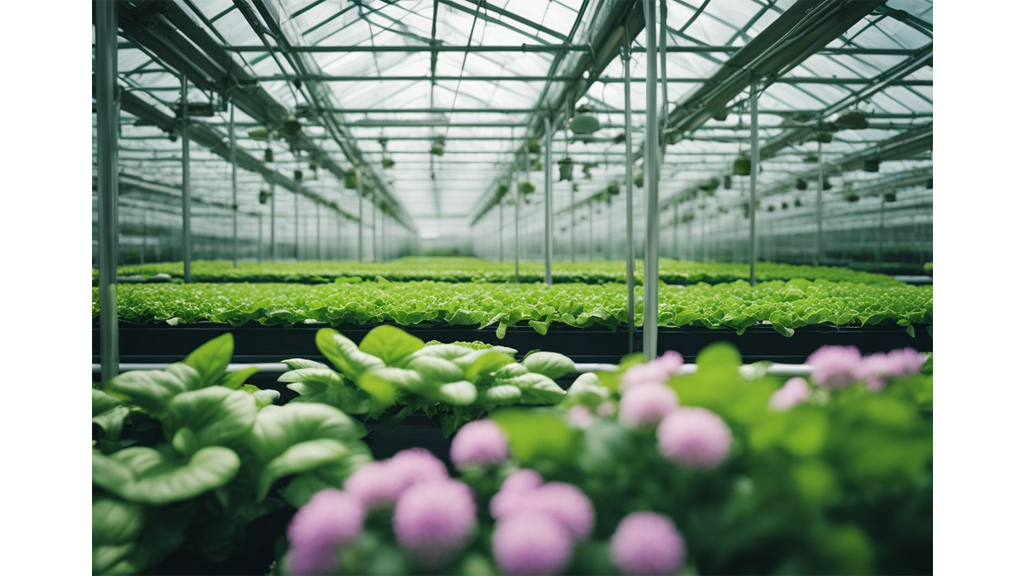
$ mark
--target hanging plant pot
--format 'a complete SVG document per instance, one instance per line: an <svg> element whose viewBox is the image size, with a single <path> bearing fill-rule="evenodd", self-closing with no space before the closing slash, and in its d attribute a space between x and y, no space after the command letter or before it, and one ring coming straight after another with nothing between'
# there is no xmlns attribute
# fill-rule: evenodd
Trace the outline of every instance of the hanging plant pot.
<svg viewBox="0 0 1024 576"><path fill-rule="evenodd" d="M620 185L618 181L613 181L608 185L607 190L608 194L613 195L618 195L620 192Z"/></svg>
<svg viewBox="0 0 1024 576"><path fill-rule="evenodd" d="M574 192L574 193L579 191L579 187L577 183L575 182L573 182L572 187L572 192Z"/></svg>
<svg viewBox="0 0 1024 576"><path fill-rule="evenodd" d="M804 191L802 190L807 190L808 186L808 184L806 180L802 179L797 179L796 182L796 189L799 190Z"/></svg>
<svg viewBox="0 0 1024 576"><path fill-rule="evenodd" d="M433 143L430 149L430 153L436 156L444 156L444 144L440 143Z"/></svg>
<svg viewBox="0 0 1024 576"><path fill-rule="evenodd" d="M822 143L831 143L833 140L833 134L829 132L823 131L817 133L814 138L814 141Z"/></svg>
<svg viewBox="0 0 1024 576"><path fill-rule="evenodd" d="M853 193L845 195L845 200L850 203L854 203L858 202L860 198L857 194L851 194Z"/></svg>
<svg viewBox="0 0 1024 576"><path fill-rule="evenodd" d="M382 164L383 168L387 169L391 168L395 165L395 161L393 159L389 158L384 158L382 162Z"/></svg>
<svg viewBox="0 0 1024 576"><path fill-rule="evenodd" d="M751 162L750 158L744 155L740 155L735 159L733 167L733 174L739 176L747 176L751 174Z"/></svg>
<svg viewBox="0 0 1024 576"><path fill-rule="evenodd" d="M264 161L268 163L273 163L274 161L274 154L272 149L271 148L267 148L264 152Z"/></svg>
<svg viewBox="0 0 1024 576"><path fill-rule="evenodd" d="M788 210L789 206L790 205L786 202L782 202L780 208L781 206L781 210Z"/></svg>
<svg viewBox="0 0 1024 576"><path fill-rule="evenodd" d="M531 171L539 171L543 170L543 165L541 161L539 160L535 160L531 166Z"/></svg>
<svg viewBox="0 0 1024 576"><path fill-rule="evenodd" d="M302 127L301 122L293 116L288 116L282 123L278 130L278 131L283 137L288 138L292 137L300 131Z"/></svg>
<svg viewBox="0 0 1024 576"><path fill-rule="evenodd" d="M635 174L633 179L634 183L637 187L642 188L644 183L644 176L643 171L641 171Z"/></svg>
<svg viewBox="0 0 1024 576"><path fill-rule="evenodd" d="M796 198L794 201L794 207L800 207L802 206L802 202L800 198Z"/></svg>
<svg viewBox="0 0 1024 576"><path fill-rule="evenodd" d="M864 162L863 168L865 172L875 173L879 172L880 166L880 159L866 159Z"/></svg>
<svg viewBox="0 0 1024 576"><path fill-rule="evenodd" d="M699 182L698 187L699 189L709 194L713 194L714 191L719 187L720 181L716 178L710 178Z"/></svg>
<svg viewBox="0 0 1024 576"><path fill-rule="evenodd" d="M266 127L261 126L257 126L248 130L248 134L250 138L259 139L268 139L268 131Z"/></svg>
<svg viewBox="0 0 1024 576"><path fill-rule="evenodd" d="M835 121L834 125L840 129L860 130L868 128L867 114L859 111L850 111L838 117Z"/></svg>
<svg viewBox="0 0 1024 576"><path fill-rule="evenodd" d="M344 180L344 184L346 189L358 189L359 183L358 172L353 168L345 171Z"/></svg>
<svg viewBox="0 0 1024 576"><path fill-rule="evenodd" d="M303 174L301 170L295 170L293 174L293 179L297 182L301 181L303 178Z"/></svg>
<svg viewBox="0 0 1024 576"><path fill-rule="evenodd" d="M265 205L272 195L269 190L260 190L259 195L259 202L261 205Z"/></svg>
<svg viewBox="0 0 1024 576"><path fill-rule="evenodd" d="M773 205L768 205L767 207L767 211L770 212L774 212L775 208L775 206Z"/></svg>
<svg viewBox="0 0 1024 576"><path fill-rule="evenodd" d="M539 140L529 140L527 143L527 149L528 153L533 154L539 154L541 150L541 145Z"/></svg>
<svg viewBox="0 0 1024 576"><path fill-rule="evenodd" d="M534 185L531 181L527 180L519 183L519 192L524 195L528 195L533 193L536 189Z"/></svg>
<svg viewBox="0 0 1024 576"><path fill-rule="evenodd" d="M717 110L713 112L712 118L717 121L723 121L727 120L728 116L728 109L724 108Z"/></svg>
<svg viewBox="0 0 1024 576"><path fill-rule="evenodd" d="M578 108L575 115L569 120L569 127L574 134L579 135L589 135L597 132L600 128L600 120L595 116L590 113L590 106L584 105Z"/></svg>
<svg viewBox="0 0 1024 576"><path fill-rule="evenodd" d="M889 203L896 202L897 198L897 196L895 192L889 192L884 194L883 201Z"/></svg>
<svg viewBox="0 0 1024 576"><path fill-rule="evenodd" d="M826 177L823 181L823 190L830 190L832 189L832 185L829 179L829 178Z"/></svg>
<svg viewBox="0 0 1024 576"><path fill-rule="evenodd" d="M507 184L500 184L497 189L497 196L499 200L505 197L508 192L510 188Z"/></svg>
<svg viewBox="0 0 1024 576"><path fill-rule="evenodd" d="M819 160L818 155L814 154L809 154L804 157L804 162L809 163L817 163Z"/></svg>
<svg viewBox="0 0 1024 576"><path fill-rule="evenodd" d="M572 180L573 162L571 158L566 157L558 161L559 181Z"/></svg>
<svg viewBox="0 0 1024 576"><path fill-rule="evenodd" d="M617 144L621 144L625 142L626 140L626 135L624 132L616 135L613 139L613 143Z"/></svg>
<svg viewBox="0 0 1024 576"><path fill-rule="evenodd" d="M725 175L723 179L723 188L726 190L731 190L732 188L732 175Z"/></svg>

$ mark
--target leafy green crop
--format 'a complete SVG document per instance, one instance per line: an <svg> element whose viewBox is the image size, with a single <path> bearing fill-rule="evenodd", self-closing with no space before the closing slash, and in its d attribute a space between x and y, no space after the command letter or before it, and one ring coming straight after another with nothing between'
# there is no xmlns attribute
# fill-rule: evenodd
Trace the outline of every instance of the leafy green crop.
<svg viewBox="0 0 1024 576"><path fill-rule="evenodd" d="M332 406L297 403L280 406L272 405L280 394L243 383L254 371L226 372L233 350L233 337L227 333L201 346L184 360L161 371L129 371L106 382L102 390L93 389L94 450L92 455L93 511L93 573L134 573L147 571L183 545L193 549L209 562L225 561L244 537L245 525L288 504L301 507L315 492L327 487L340 487L350 472L371 459L367 447L357 440L365 434L363 426Z"/></svg>
<svg viewBox="0 0 1024 576"><path fill-rule="evenodd" d="M510 283L515 279L513 263L461 257L408 257L379 263L337 262L284 262L268 263L242 262L237 269L229 261L192 261L192 276L196 282L269 282L326 283L337 281L372 281L379 277L392 281L487 282ZM749 278L749 269L746 263L703 263L661 258L659 262L659 279L669 284L724 283ZM897 285L901 284L889 276L833 267L820 267L771 263L758 263L756 279L763 281L795 279L845 281L874 285ZM625 283L625 261L593 261L589 262L556 262L553 268L553 282L558 283ZM182 263L157 263L120 267L119 275L149 277L162 274L178 278L183 276ZM520 263L520 282L542 282L544 278L544 262L524 261ZM637 283L643 283L642 263L637 263ZM94 285L98 276L94 273Z"/></svg>
<svg viewBox="0 0 1024 576"><path fill-rule="evenodd" d="M562 354L538 352L528 355L521 365L515 361L515 349L504 347L471 348L454 344L425 345L423 341L395 327L385 325L372 329L358 345L333 329L325 328L318 331L316 341L318 349L337 369L312 360L294 359L283 361L292 369L278 379L300 395L294 402L314 402L332 405L349 414L365 414L370 417L380 417L386 410L393 409L390 420L395 423L420 410L431 416L440 415L443 433L448 436L461 425L499 406L510 405L547 405L559 402L566 394L554 381L575 369L574 363Z"/></svg>
<svg viewBox="0 0 1024 576"><path fill-rule="evenodd" d="M509 326L530 326L543 335L551 325L578 328L619 329L627 324L627 300L624 285L561 284L549 287L542 284L459 284L424 282L395 283L380 281L351 284L310 285L290 284L192 284L126 285L118 288L119 318L124 322L140 324L163 322L173 325L193 323L204 320L238 326L248 323L283 325L322 322L333 326L393 323L403 326L423 325L495 327L501 339ZM782 334L791 335L793 330L813 324L866 325L897 323L913 334L915 326L932 325L932 286L879 286L823 281L762 282L752 287L743 282L716 285L666 286L659 291L659 325L732 329L739 333L756 324L769 323ZM643 311L642 290L637 290L636 322L641 324ZM98 291L93 288L93 315L98 316Z"/></svg>

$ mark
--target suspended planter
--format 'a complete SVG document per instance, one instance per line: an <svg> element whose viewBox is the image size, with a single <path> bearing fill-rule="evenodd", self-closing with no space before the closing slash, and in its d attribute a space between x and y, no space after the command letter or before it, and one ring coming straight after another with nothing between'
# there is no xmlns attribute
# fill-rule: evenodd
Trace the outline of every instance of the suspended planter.
<svg viewBox="0 0 1024 576"><path fill-rule="evenodd" d="M620 185L618 181L612 181L608 186L606 190L610 195L618 195L620 192Z"/></svg>
<svg viewBox="0 0 1024 576"><path fill-rule="evenodd" d="M574 192L574 193L579 191L579 187L577 183L575 182L573 182L572 187L572 192Z"/></svg>
<svg viewBox="0 0 1024 576"><path fill-rule="evenodd" d="M726 190L731 190L732 188L732 175L725 175L723 179L723 188Z"/></svg>
<svg viewBox="0 0 1024 576"><path fill-rule="evenodd" d="M532 163L531 167L531 171L539 171L543 170L543 165L541 161L540 160L536 160Z"/></svg>
<svg viewBox="0 0 1024 576"><path fill-rule="evenodd" d="M264 152L264 161L268 163L273 163L274 161L274 154L272 149L271 148L267 148Z"/></svg>
<svg viewBox="0 0 1024 576"><path fill-rule="evenodd" d="M825 177L823 181L823 190L830 190L832 189L832 185L829 179L830 178Z"/></svg>
<svg viewBox="0 0 1024 576"><path fill-rule="evenodd" d="M527 180L519 183L519 192L524 195L528 195L533 193L536 189L534 185L531 181Z"/></svg>
<svg viewBox="0 0 1024 576"><path fill-rule="evenodd" d="M344 185L346 189L358 189L359 183L358 172L353 168L345 171L344 178Z"/></svg>
<svg viewBox="0 0 1024 576"><path fill-rule="evenodd" d="M729 112L727 108L723 108L713 111L712 118L717 121L723 121L727 120Z"/></svg>
<svg viewBox="0 0 1024 576"><path fill-rule="evenodd" d="M807 181L801 178L800 178L796 180L796 189L799 190L804 191L802 190L807 190L808 186L808 185Z"/></svg>
<svg viewBox="0 0 1024 576"><path fill-rule="evenodd" d="M786 211L784 210L788 210L789 206L790 205L786 202L782 202L780 206L781 210Z"/></svg>
<svg viewBox="0 0 1024 576"><path fill-rule="evenodd" d="M802 201L800 198L796 198L794 201L794 207L801 207L802 205Z"/></svg>
<svg viewBox="0 0 1024 576"><path fill-rule="evenodd" d="M816 163L820 160L817 154L809 154L804 157L804 162L807 163Z"/></svg>
<svg viewBox="0 0 1024 576"><path fill-rule="evenodd" d="M444 150L445 144L443 138L437 138L433 143L430 149L430 153L434 155L439 157L444 155Z"/></svg>
<svg viewBox="0 0 1024 576"><path fill-rule="evenodd" d="M864 162L863 168L865 172L875 173L879 172L880 166L880 160L876 158L874 159L866 159Z"/></svg>
<svg viewBox="0 0 1024 576"><path fill-rule="evenodd" d="M713 178L705 179L698 183L698 188L702 191L709 194L713 194L715 190L719 187L720 182L717 178Z"/></svg>
<svg viewBox="0 0 1024 576"><path fill-rule="evenodd" d="M743 154L741 154L734 160L733 171L733 175L742 176L747 176L751 174L751 162L750 158Z"/></svg>
<svg viewBox="0 0 1024 576"><path fill-rule="evenodd" d="M831 143L833 140L833 133L825 131L821 131L816 134L813 140L820 143Z"/></svg>
<svg viewBox="0 0 1024 576"><path fill-rule="evenodd" d="M268 190L260 190L259 195L259 203L264 206L272 196L271 192Z"/></svg>
<svg viewBox="0 0 1024 576"><path fill-rule="evenodd" d="M895 202L896 202L897 198L897 196L895 192L889 192L884 194L883 198L884 202L890 203Z"/></svg>
<svg viewBox="0 0 1024 576"><path fill-rule="evenodd" d="M773 205L768 205L767 208L767 212L774 212L775 210L775 206Z"/></svg>
<svg viewBox="0 0 1024 576"><path fill-rule="evenodd" d="M617 144L621 144L625 142L626 140L626 134L624 132L617 134L613 139L613 143Z"/></svg>
<svg viewBox="0 0 1024 576"><path fill-rule="evenodd" d="M589 135L597 132L600 128L600 120L594 115L590 113L590 107L587 105L578 106L576 113L569 121L569 127L574 134L579 135Z"/></svg>
<svg viewBox="0 0 1024 576"><path fill-rule="evenodd" d="M248 134L250 138L259 139L267 139L269 134L267 128L262 126L258 126L248 130Z"/></svg>
<svg viewBox="0 0 1024 576"><path fill-rule="evenodd" d="M858 195L854 193L847 193L844 198L847 202L851 203L855 203L859 201L859 199L860 199Z"/></svg>
<svg viewBox="0 0 1024 576"><path fill-rule="evenodd" d="M387 169L391 168L395 165L395 161L391 158L385 158L382 160L382 164L383 168Z"/></svg>
<svg viewBox="0 0 1024 576"><path fill-rule="evenodd" d="M527 149L528 153L533 154L539 154L541 150L541 145L539 140L529 140L527 143Z"/></svg>
<svg viewBox="0 0 1024 576"><path fill-rule="evenodd" d="M867 129L868 127L867 115L865 113L858 111L850 111L838 117L833 124L840 129L847 129L856 130Z"/></svg>
<svg viewBox="0 0 1024 576"><path fill-rule="evenodd" d="M290 115L283 121L278 129L279 134L285 138L289 138L301 131L302 125L298 119Z"/></svg>
<svg viewBox="0 0 1024 576"><path fill-rule="evenodd" d="M508 184L500 184L497 189L497 196L499 200L505 197L508 192L510 188Z"/></svg>
<svg viewBox="0 0 1024 576"><path fill-rule="evenodd" d="M634 183L637 187L642 188L644 183L644 175L642 170L635 174L633 179Z"/></svg>
<svg viewBox="0 0 1024 576"><path fill-rule="evenodd" d="M572 180L573 164L573 160L568 157L558 160L559 180L560 181Z"/></svg>
<svg viewBox="0 0 1024 576"><path fill-rule="evenodd" d="M303 178L303 174L301 170L295 170L293 173L293 177L296 182L300 182Z"/></svg>

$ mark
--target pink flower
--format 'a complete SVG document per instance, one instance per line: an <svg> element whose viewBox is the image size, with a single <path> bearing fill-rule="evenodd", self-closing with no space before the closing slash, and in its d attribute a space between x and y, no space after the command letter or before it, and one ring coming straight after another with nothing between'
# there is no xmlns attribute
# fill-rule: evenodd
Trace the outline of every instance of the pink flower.
<svg viewBox="0 0 1024 576"><path fill-rule="evenodd" d="M678 407L679 401L676 392L664 384L658 383L652 383L645 385L635 386L627 390L620 403L619 420L628 427L639 427L647 425L657 425L667 415Z"/></svg>
<svg viewBox="0 0 1024 576"><path fill-rule="evenodd" d="M866 385L869 390L877 392L884 388L888 378L893 374L892 363L888 355L884 353L875 353L863 358L856 370L856 379Z"/></svg>
<svg viewBox="0 0 1024 576"><path fill-rule="evenodd" d="M289 568L292 573L299 575L309 575L333 572L338 568L337 549L354 541L362 532L364 513L363 505L358 498L338 490L326 489L315 494L293 517L286 533L291 549Z"/></svg>
<svg viewBox="0 0 1024 576"><path fill-rule="evenodd" d="M703 408L682 407L669 414L661 423L657 430L657 435L659 450L663 457L684 467L694 469L712 469L717 467L728 457L732 441L732 434L730 429L718 415Z"/></svg>
<svg viewBox="0 0 1024 576"><path fill-rule="evenodd" d="M609 401L605 401L599 404L595 410L596 415L600 417L605 418L609 417L615 414L615 406L613 402Z"/></svg>
<svg viewBox="0 0 1024 576"><path fill-rule="evenodd" d="M593 418L593 413L585 406L577 404L571 407L568 411L568 419L573 426L577 428L586 428L591 422Z"/></svg>
<svg viewBox="0 0 1024 576"><path fill-rule="evenodd" d="M448 561L453 555L467 544L475 524L476 507L473 493L465 484L452 480L443 480L419 484L406 491L396 503L393 525L398 544L408 551L412 557L425 566L436 567Z"/></svg>
<svg viewBox="0 0 1024 576"><path fill-rule="evenodd" d="M506 478L499 491L491 500L489 504L489 508L492 518L498 519L522 507L522 503L531 501L531 493L543 485L543 478L533 470L523 469L512 474Z"/></svg>
<svg viewBox="0 0 1024 576"><path fill-rule="evenodd" d="M909 376L919 373L926 359L917 351L911 348L904 348L902 349L893 350L888 353L891 363L892 375L896 377Z"/></svg>
<svg viewBox="0 0 1024 576"><path fill-rule="evenodd" d="M345 490L359 498L368 510L378 510L393 506L405 491L416 484L428 481L445 479L449 477L445 465L427 450L420 448L412 448L397 453L390 459L366 464L346 479Z"/></svg>
<svg viewBox="0 0 1024 576"><path fill-rule="evenodd" d="M495 559L502 572L509 575L538 575L557 574L565 568L571 557L573 542L568 530L548 515L530 511L510 516L499 521L492 538L492 546Z"/></svg>
<svg viewBox="0 0 1024 576"><path fill-rule="evenodd" d="M624 392L635 386L653 382L658 383L664 383L681 368L684 362L682 357L678 352L670 351L653 360L645 363L633 365L623 374L620 385L620 389Z"/></svg>
<svg viewBox="0 0 1024 576"><path fill-rule="evenodd" d="M593 529L594 523L594 510L590 501L579 488L571 484L550 481L528 494L534 498L538 510L552 517L568 530L575 540L579 541L588 537Z"/></svg>
<svg viewBox="0 0 1024 576"><path fill-rule="evenodd" d="M508 440L501 428L491 420L480 420L466 424L461 428L453 439L450 453L452 461L458 469L463 470L476 466L489 466L498 464L506 460L509 454Z"/></svg>
<svg viewBox="0 0 1024 576"><path fill-rule="evenodd" d="M804 378L795 377L790 379L780 388L774 392L769 401L769 405L773 410L782 411L787 410L810 399L811 391L810 386Z"/></svg>
<svg viewBox="0 0 1024 576"><path fill-rule="evenodd" d="M510 492L523 492L539 488L543 483L543 478L536 471L529 469L523 469L515 472L508 476L502 484L500 490Z"/></svg>
<svg viewBox="0 0 1024 576"><path fill-rule="evenodd" d="M444 463L428 450L421 448L410 448L397 453L388 460L390 472L396 477L401 492L412 486L427 481L449 479L448 470Z"/></svg>
<svg viewBox="0 0 1024 576"><path fill-rule="evenodd" d="M814 368L812 375L813 380L819 385L826 388L839 389L850 385L857 381L857 372L861 362L861 356L857 348L850 346L823 346L813 353L805 362Z"/></svg>
<svg viewBox="0 0 1024 576"><path fill-rule="evenodd" d="M672 521L668 517L652 512L635 512L621 520L612 538L610 551L613 562L623 574L638 575L648 575L671 574L678 572L683 564L685 556L685 542Z"/></svg>

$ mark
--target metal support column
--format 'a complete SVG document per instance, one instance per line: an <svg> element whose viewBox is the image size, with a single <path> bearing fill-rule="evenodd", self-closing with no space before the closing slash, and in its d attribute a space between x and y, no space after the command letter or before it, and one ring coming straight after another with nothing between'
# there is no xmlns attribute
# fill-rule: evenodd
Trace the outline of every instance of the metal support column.
<svg viewBox="0 0 1024 576"><path fill-rule="evenodd" d="M550 116L546 116L545 121L544 177L545 195L544 199L545 245L545 281L548 286L552 285L553 232L553 212L551 167L552 159L552 125Z"/></svg>
<svg viewBox="0 0 1024 576"><path fill-rule="evenodd" d="M359 180L358 199L358 243L358 261L362 263L364 255L364 233L363 229L364 223L364 212L363 208L364 202L362 186L362 179L361 176Z"/></svg>
<svg viewBox="0 0 1024 576"><path fill-rule="evenodd" d="M590 261L594 261L594 251L593 228L593 201L587 203L588 209L588 223L589 227L588 242L588 256Z"/></svg>
<svg viewBox="0 0 1024 576"><path fill-rule="evenodd" d="M624 104L625 116L624 120L626 153L625 158L626 169L625 180L626 226L626 248L625 252L628 330L628 350L631 354L634 350L635 332L635 288L634 284L635 268L633 197L633 153L632 138L630 48L629 41L627 38L623 44L622 55L624 75Z"/></svg>
<svg viewBox="0 0 1024 576"><path fill-rule="evenodd" d="M823 239L823 204L824 170L822 152L822 144L819 140L817 147L818 153L818 180L816 210L816 247L814 261L815 266L824 264Z"/></svg>
<svg viewBox="0 0 1024 576"><path fill-rule="evenodd" d="M678 233L679 223L679 214L678 216L679 203L677 202L673 204L673 219L672 223L673 239L673 258L677 259L680 257L679 252L679 237Z"/></svg>
<svg viewBox="0 0 1024 576"><path fill-rule="evenodd" d="M230 153L232 169L232 220L233 242L232 248L233 252L233 265L236 269L239 263L238 254L238 203L237 160L236 156L235 103L231 99L230 106L229 128L230 148Z"/></svg>
<svg viewBox="0 0 1024 576"><path fill-rule="evenodd" d="M658 168L660 144L657 84L658 72L656 14L655 0L643 0L643 6L645 19L647 72L646 73L646 135L644 168L645 172L644 183L646 194L646 214L644 262L644 319L643 350L645 357L649 360L657 356L658 298L658 204L659 172Z"/></svg>
<svg viewBox="0 0 1024 576"><path fill-rule="evenodd" d="M759 143L757 97L758 81L755 77L751 82L750 89L751 138L750 209L750 247L749 282L752 287L755 283L755 273L757 254L756 221L756 193L757 175L759 167Z"/></svg>
<svg viewBox="0 0 1024 576"><path fill-rule="evenodd" d="M257 214L258 230L257 258L257 262L262 262L263 258L263 214Z"/></svg>
<svg viewBox="0 0 1024 576"><path fill-rule="evenodd" d="M187 79L184 72L181 76L181 129L182 151L182 239L184 274L184 281L187 283L191 282L191 253L192 249L191 234L191 213L190 209L191 197L189 162L190 139L187 100Z"/></svg>
<svg viewBox="0 0 1024 576"><path fill-rule="evenodd" d="M270 181L270 200L271 204L270 209L270 237L271 261L277 261L276 227L276 193L274 181Z"/></svg>
<svg viewBox="0 0 1024 576"><path fill-rule="evenodd" d="M879 197L881 201L879 212L879 219L877 236L876 261L881 266L883 253L884 239L885 207L886 205L884 194Z"/></svg>
<svg viewBox="0 0 1024 576"><path fill-rule="evenodd" d="M341 215L336 213L336 226L335 260L341 260L343 256L342 251L342 222Z"/></svg>
<svg viewBox="0 0 1024 576"><path fill-rule="evenodd" d="M117 157L118 140L117 83L117 5L112 2L98 2L95 6L95 27L96 47L95 51L97 127L97 166L99 253L100 348L101 378L105 382L118 375L119 369L118 317L117 310L116 285L118 242L117 210L118 204Z"/></svg>
<svg viewBox="0 0 1024 576"><path fill-rule="evenodd" d="M299 225L299 194L295 192L294 197L294 235L295 253L296 261L300 260L300 248Z"/></svg>
<svg viewBox="0 0 1024 576"><path fill-rule="evenodd" d="M142 243L140 251L140 264L145 264L145 254L147 246L148 236L148 225L147 216L148 212L144 209L142 213Z"/></svg>
<svg viewBox="0 0 1024 576"><path fill-rule="evenodd" d="M515 221L514 225L515 237L515 248L514 252L515 264L515 283L519 283L520 240L520 206L521 194L519 190L519 182L517 178L516 185L515 208ZM529 156L528 152L524 151L524 181L528 181L529 177Z"/></svg>
<svg viewBox="0 0 1024 576"><path fill-rule="evenodd" d="M499 201L499 248L499 262L503 262L503 257L504 253L503 249L504 245L504 231L503 224L504 226L503 208L505 199L501 198Z"/></svg>
<svg viewBox="0 0 1024 576"><path fill-rule="evenodd" d="M321 244L321 238L320 205L318 202L316 205L316 253L317 261L322 261Z"/></svg>

